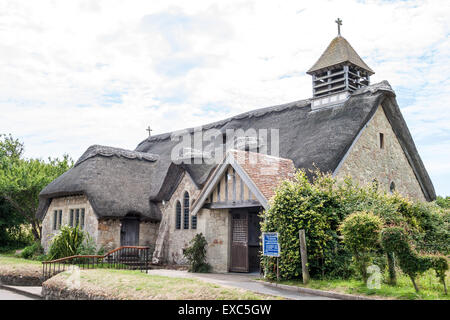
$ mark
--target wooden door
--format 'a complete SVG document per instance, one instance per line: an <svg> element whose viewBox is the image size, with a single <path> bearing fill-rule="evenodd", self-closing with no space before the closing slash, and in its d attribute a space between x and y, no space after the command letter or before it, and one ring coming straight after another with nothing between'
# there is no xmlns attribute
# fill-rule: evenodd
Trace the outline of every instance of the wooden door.
<svg viewBox="0 0 450 320"><path fill-rule="evenodd" d="M232 220L231 227L231 235L232 239L231 244L231 252L230 271L239 272L249 272L248 249L248 216L247 212L233 212L232 210L231 216Z"/></svg>
<svg viewBox="0 0 450 320"><path fill-rule="evenodd" d="M121 233L121 246L137 246L139 243L139 220L135 218L126 218L122 220Z"/></svg>

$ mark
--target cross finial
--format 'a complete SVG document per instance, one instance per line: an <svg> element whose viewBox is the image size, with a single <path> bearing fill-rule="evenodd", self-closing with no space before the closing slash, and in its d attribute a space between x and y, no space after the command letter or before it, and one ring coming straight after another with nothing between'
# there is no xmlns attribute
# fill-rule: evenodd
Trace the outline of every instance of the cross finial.
<svg viewBox="0 0 450 320"><path fill-rule="evenodd" d="M340 18L336 18L338 19L334 22L337 23L338 27L338 36L339 36L341 35L340 31L340 27L342 24L342 20Z"/></svg>
<svg viewBox="0 0 450 320"><path fill-rule="evenodd" d="M149 125L148 128L145 130L149 132L149 138L151 135L151 131L153 131L150 127Z"/></svg>

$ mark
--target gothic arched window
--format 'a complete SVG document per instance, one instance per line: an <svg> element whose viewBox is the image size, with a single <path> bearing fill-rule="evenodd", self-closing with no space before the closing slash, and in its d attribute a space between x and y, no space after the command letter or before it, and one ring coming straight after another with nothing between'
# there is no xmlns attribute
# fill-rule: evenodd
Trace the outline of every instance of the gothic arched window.
<svg viewBox="0 0 450 320"><path fill-rule="evenodd" d="M184 217L184 223L183 228L185 229L189 229L189 195L187 191L184 193L183 204L184 214L183 219Z"/></svg>
<svg viewBox="0 0 450 320"><path fill-rule="evenodd" d="M176 204L176 229L180 229L181 227L181 205L180 201L177 201Z"/></svg>

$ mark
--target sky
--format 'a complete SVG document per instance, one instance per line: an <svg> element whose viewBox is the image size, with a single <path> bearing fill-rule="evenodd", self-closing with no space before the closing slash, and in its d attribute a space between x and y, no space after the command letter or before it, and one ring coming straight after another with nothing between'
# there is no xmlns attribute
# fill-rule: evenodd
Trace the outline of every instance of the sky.
<svg viewBox="0 0 450 320"><path fill-rule="evenodd" d="M170 1L100 0L42 1L0 0L0 133L10 133L25 143L25 156L37 158L58 157L68 153L75 161L90 145L97 144L133 149L148 136L147 127L151 126L153 135L208 123L251 110L312 97L311 77L306 73L337 34L336 17L343 19L341 32L363 59L376 73L371 78L372 84L387 79L395 91L400 108L438 195L450 195L450 51L449 30L450 4L448 0L406 1L367 0L311 1Z"/></svg>

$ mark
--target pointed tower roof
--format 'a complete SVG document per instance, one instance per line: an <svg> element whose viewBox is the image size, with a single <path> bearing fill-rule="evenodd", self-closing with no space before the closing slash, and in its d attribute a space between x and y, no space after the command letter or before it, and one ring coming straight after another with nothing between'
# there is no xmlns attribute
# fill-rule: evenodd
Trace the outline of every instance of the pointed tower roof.
<svg viewBox="0 0 450 320"><path fill-rule="evenodd" d="M352 47L348 41L342 36L339 35L333 39L327 48L318 60L307 72L309 74L313 74L315 71L343 63L349 62L367 71L371 76L375 72L366 64Z"/></svg>

